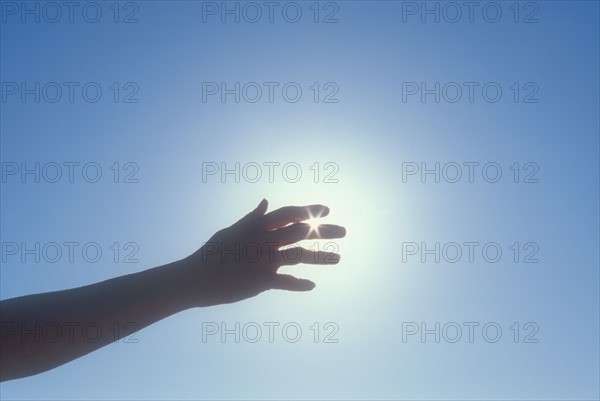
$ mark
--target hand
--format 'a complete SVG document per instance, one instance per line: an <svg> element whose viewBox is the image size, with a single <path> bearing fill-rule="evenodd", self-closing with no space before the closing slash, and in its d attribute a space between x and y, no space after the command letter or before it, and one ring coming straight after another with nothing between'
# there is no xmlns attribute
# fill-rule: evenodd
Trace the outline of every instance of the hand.
<svg viewBox="0 0 600 401"><path fill-rule="evenodd" d="M196 293L200 297L199 304L203 306L234 302L255 296L264 291L271 289L279 289L293 291L311 291L315 286L314 282L289 275L278 274L278 270L281 266L301 263L314 264L337 264L340 259L339 255L321 251L313 251L300 247L295 247L283 250L280 248L308 239L331 239L344 237L346 232L342 226L324 224L314 228L302 222L312 217L324 217L329 213L329 209L321 204L302 207L284 207L266 214L268 202L263 200L258 207L231 226L215 233L207 243L190 257L200 276L201 289L197 289Z"/></svg>

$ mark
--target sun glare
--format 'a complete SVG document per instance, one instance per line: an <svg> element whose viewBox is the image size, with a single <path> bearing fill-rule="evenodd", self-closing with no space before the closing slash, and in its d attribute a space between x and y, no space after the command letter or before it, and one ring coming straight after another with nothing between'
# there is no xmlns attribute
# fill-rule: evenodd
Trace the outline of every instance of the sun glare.
<svg viewBox="0 0 600 401"><path fill-rule="evenodd" d="M318 228L321 223L320 222L320 215L313 216L313 215L309 213L309 219L305 222L308 224L309 224L311 232L316 231L318 235Z"/></svg>

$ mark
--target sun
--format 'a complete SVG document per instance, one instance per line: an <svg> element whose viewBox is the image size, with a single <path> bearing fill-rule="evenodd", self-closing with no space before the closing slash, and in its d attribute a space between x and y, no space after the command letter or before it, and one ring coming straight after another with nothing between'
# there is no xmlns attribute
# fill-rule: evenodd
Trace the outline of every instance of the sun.
<svg viewBox="0 0 600 401"><path fill-rule="evenodd" d="M319 234L319 230L318 229L321 223L321 219L320 221L321 215L319 215L321 214L313 216L309 211L309 219L305 221L310 227L310 232L314 232L313 231L317 233L317 235Z"/></svg>
<svg viewBox="0 0 600 401"><path fill-rule="evenodd" d="M307 224L309 224L311 230L319 231L318 230L318 228L320 224L319 219L315 218L310 218L312 219L307 220Z"/></svg>

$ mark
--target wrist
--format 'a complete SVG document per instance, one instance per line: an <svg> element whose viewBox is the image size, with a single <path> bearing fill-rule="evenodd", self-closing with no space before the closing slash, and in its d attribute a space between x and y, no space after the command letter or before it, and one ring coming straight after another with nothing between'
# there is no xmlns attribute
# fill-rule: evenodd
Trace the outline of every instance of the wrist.
<svg viewBox="0 0 600 401"><path fill-rule="evenodd" d="M211 304L204 299L209 295L210 289L210 282L208 272L209 272L208 263L202 263L195 253L189 256L173 263L171 274L174 284L172 287L172 294L185 309Z"/></svg>

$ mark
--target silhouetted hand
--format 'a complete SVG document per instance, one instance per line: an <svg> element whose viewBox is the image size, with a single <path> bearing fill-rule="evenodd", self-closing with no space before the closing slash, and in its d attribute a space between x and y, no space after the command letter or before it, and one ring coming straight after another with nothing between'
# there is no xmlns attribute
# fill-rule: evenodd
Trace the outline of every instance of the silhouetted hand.
<svg viewBox="0 0 600 401"><path fill-rule="evenodd" d="M334 264L339 262L340 256L331 252L315 251L300 247L282 248L306 239L331 239L345 237L345 230L342 226L324 224L314 228L302 221L318 217L324 217L329 213L329 209L321 204L302 207L284 207L266 214L268 202L263 200L258 207L231 226L214 234L211 239L189 258L197 268L198 280L202 288L198 293L200 306L234 302L248 298L270 289L279 289L293 291L310 291L316 286L312 281L278 273L280 266L302 263L313 264Z"/></svg>
<svg viewBox="0 0 600 401"><path fill-rule="evenodd" d="M278 273L279 267L298 263L330 264L339 262L339 255L296 247L289 250L281 249L304 239L330 239L343 237L346 229L333 225L321 225L316 228L301 222L312 217L323 217L330 211L324 206L285 207L267 214L267 201L263 200L256 209L231 226L216 233L209 241L189 257L161 266L72 289L29 295L0 301L1 334L0 351L0 381L29 376L54 368L91 352L176 313L190 308L236 302L256 295L268 289L281 289L295 291L307 291L314 288L314 282ZM68 325L72 331L51 341L39 341L24 329L51 325ZM85 329L89 324L94 324L99 334L93 341L86 340Z"/></svg>

